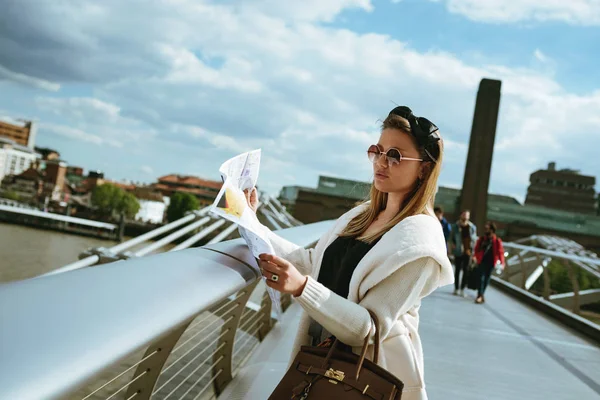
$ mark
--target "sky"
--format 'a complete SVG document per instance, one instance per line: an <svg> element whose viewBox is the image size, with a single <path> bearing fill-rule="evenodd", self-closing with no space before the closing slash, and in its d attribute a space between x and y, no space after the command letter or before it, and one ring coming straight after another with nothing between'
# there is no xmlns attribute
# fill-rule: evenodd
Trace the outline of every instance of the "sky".
<svg viewBox="0 0 600 400"><path fill-rule="evenodd" d="M502 80L502 93L489 192L511 195L522 201L526 193L530 173L556 160L558 168L573 168L600 178L600 67L600 0L307 0L291 2L276 0L65 0L59 1L3 0L0 16L0 116L38 120L37 145L56 149L69 164L104 172L109 179L153 182L161 175L176 173L219 179L219 164L238 153L261 147L263 155L259 187L274 195L285 185L316 186L319 174L366 181L372 180L372 169L365 150L378 140L381 121L396 104L409 105L417 115L426 117L438 125L446 146L440 186L461 187L477 89L482 77Z"/></svg>

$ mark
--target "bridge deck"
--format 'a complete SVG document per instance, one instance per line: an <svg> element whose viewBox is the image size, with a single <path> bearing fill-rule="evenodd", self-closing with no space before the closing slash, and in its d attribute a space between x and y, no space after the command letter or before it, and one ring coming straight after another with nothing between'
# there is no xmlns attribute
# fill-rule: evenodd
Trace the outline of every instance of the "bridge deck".
<svg viewBox="0 0 600 400"><path fill-rule="evenodd" d="M425 355L425 371L429 397L433 399L490 400L522 399L541 400L600 399L600 347L582 337L576 333L506 294L491 287L486 295L486 304L474 305L474 295L467 299L453 296L450 288L442 288L425 300L421 312L421 332Z"/></svg>
<svg viewBox="0 0 600 400"><path fill-rule="evenodd" d="M493 400L522 399L583 400L600 398L600 347L560 324L492 287L488 291L486 305L475 305L473 296L463 298L451 295L452 288L441 288L424 301L421 312L421 331L425 356L425 377L430 398L449 400ZM284 318L284 324L274 330L219 399L249 399L266 398L281 377L287 361L286 351L291 344L299 306L294 304Z"/></svg>

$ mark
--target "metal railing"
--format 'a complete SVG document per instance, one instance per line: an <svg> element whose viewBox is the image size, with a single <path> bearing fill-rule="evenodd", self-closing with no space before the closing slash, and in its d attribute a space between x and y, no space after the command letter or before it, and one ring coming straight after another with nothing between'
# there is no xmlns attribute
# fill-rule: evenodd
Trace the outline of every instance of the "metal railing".
<svg viewBox="0 0 600 400"><path fill-rule="evenodd" d="M114 262L98 268L83 268L0 286L0 398L25 400L32 399L201 399L217 396L230 381L252 350L266 335L275 321L272 315L270 299L255 268L256 261L240 239L201 247ZM287 229L278 232L283 237L302 246L312 245L328 227L326 222ZM291 299L282 297L283 309Z"/></svg>
<svg viewBox="0 0 600 400"><path fill-rule="evenodd" d="M600 279L600 260L595 254L588 251L576 243L567 239L549 236L538 235L523 239L516 243L505 243L506 267L499 278L525 290L531 291L538 280L542 279L541 289L536 290L544 299L561 306L576 314L581 314L581 306L593 302L600 302L600 290L593 289L580 292L580 286L578 269L585 271L588 276ZM568 276L572 292L568 293L553 293L549 269L552 265L563 268Z"/></svg>

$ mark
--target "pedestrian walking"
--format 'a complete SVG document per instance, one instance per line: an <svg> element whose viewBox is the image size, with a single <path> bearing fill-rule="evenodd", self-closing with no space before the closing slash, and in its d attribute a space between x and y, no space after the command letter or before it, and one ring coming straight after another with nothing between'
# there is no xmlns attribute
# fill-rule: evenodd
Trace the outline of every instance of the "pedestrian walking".
<svg viewBox="0 0 600 400"><path fill-rule="evenodd" d="M444 216L444 212L442 207L441 206L437 206L434 208L434 212L441 224L446 244L447 246L451 231L451 225Z"/></svg>
<svg viewBox="0 0 600 400"><path fill-rule="evenodd" d="M488 221L485 226L485 233L477 241L475 248L475 256L477 264L478 272L480 276L477 297L475 301L478 304L484 303L485 299L484 295L490 280L492 272L496 268L503 269L505 264L504 250L502 240L496 234L497 227L494 222Z"/></svg>
<svg viewBox="0 0 600 400"><path fill-rule="evenodd" d="M470 210L464 210L461 214L459 220L451 227L450 243L451 251L454 255L455 277L455 287L454 294L464 296L464 290L467 284L470 264L472 259L475 245L477 239L476 226L470 220Z"/></svg>

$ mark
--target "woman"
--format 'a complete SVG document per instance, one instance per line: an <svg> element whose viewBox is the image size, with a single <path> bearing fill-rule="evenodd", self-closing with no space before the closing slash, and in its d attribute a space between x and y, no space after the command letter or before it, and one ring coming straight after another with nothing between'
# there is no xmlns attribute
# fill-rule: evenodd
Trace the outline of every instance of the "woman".
<svg viewBox="0 0 600 400"><path fill-rule="evenodd" d="M505 262L502 240L496 236L496 226L493 222L488 221L485 226L485 234L477 240L475 248L475 261L477 262L480 275L478 290L478 294L475 303L480 304L485 302L484 294L489 283L493 269L499 263L503 269Z"/></svg>
<svg viewBox="0 0 600 400"><path fill-rule="evenodd" d="M424 118L415 117L409 107L397 107L385 118L378 144L369 147L368 156L373 164L374 179L369 201L344 214L319 241L314 249L299 248L269 231L269 236L277 255L260 255L260 265L269 286L283 293L291 293L304 310L293 354L297 353L301 345L314 345L333 335L358 353L366 336L374 334L374 327L368 310L374 312L379 320L381 332L381 345L379 364L404 382L403 400L426 399L423 371L423 356L418 330L420 301L438 287L453 283L452 268L447 256L443 232L433 212L433 202L441 166L443 148L437 127ZM248 199L251 206L256 210L256 196L253 190Z"/></svg>

